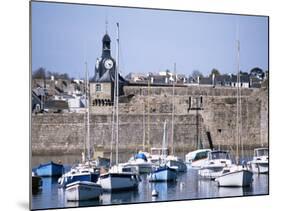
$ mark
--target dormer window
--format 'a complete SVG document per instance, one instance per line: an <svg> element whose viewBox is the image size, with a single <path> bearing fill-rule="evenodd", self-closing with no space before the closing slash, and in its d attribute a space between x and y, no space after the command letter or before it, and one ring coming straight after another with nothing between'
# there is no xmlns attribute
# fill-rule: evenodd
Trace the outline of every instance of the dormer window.
<svg viewBox="0 0 281 211"><path fill-rule="evenodd" d="M101 90L101 84L96 84L96 92L100 92Z"/></svg>

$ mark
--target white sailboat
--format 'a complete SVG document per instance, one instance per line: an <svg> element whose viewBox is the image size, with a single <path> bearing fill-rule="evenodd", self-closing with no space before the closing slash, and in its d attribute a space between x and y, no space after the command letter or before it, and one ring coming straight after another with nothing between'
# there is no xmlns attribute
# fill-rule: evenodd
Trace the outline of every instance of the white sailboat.
<svg viewBox="0 0 281 211"><path fill-rule="evenodd" d="M255 150L254 148L254 153L253 160L249 161L248 164L249 168L253 173L264 174L268 173L269 162L268 157L268 148L256 148Z"/></svg>
<svg viewBox="0 0 281 211"><path fill-rule="evenodd" d="M116 54L117 52L116 61L116 65L114 89L114 97L113 116L115 116L114 120L117 122L113 122L113 126L115 126L116 156L116 165L112 167L111 168L108 173L101 174L99 179L98 182L102 187L105 190L110 191L123 190L134 189L138 187L139 180L135 172L123 172L123 169L121 165L120 167L118 162L118 158L119 130L119 118L118 114L119 92L119 41L119 23L117 23L117 49Z"/></svg>
<svg viewBox="0 0 281 211"><path fill-rule="evenodd" d="M220 176L215 179L216 183L217 182L218 186L231 187L242 187L249 186L252 184L253 178L253 173L249 170L248 170L246 165L239 165L239 143L242 147L244 145L241 142L240 120L241 112L241 108L240 77L239 59L240 53L240 43L238 39L237 42L237 51L238 49L237 60L238 65L237 72L237 133L236 154L236 165L233 165L229 167L224 168ZM243 148L242 151L243 153Z"/></svg>
<svg viewBox="0 0 281 211"><path fill-rule="evenodd" d="M101 185L95 183L98 178L98 172L96 172L94 167L91 165L90 154L90 134L89 129L90 131L89 124L89 100L88 91L87 91L85 93L86 97L87 128L87 162L81 164L72 169L61 177L59 180L60 185L64 187L66 186L65 194L68 201L74 201L87 200L97 198L101 195L102 191ZM86 81L85 85L87 90L88 90L88 77L87 62L86 65Z"/></svg>
<svg viewBox="0 0 281 211"><path fill-rule="evenodd" d="M174 63L174 74L173 87L172 104L172 125L171 142L172 142L171 145L172 150L171 151L171 155L169 155L165 158L168 167L177 169L178 172L185 172L187 171L187 167L184 161L177 156L174 155L174 122L175 104L175 84L177 79L176 74L176 63Z"/></svg>

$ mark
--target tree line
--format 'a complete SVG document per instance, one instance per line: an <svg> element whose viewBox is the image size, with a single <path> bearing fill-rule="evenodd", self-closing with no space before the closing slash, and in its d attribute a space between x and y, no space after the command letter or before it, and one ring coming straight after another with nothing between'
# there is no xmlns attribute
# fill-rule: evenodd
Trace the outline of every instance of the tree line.
<svg viewBox="0 0 281 211"><path fill-rule="evenodd" d="M32 72L32 79L51 79L52 75L55 79L59 79L70 80L74 78L72 78L66 73L62 73L47 71L45 68L41 67L37 69Z"/></svg>
<svg viewBox="0 0 281 211"><path fill-rule="evenodd" d="M256 68L252 68L249 73L247 72L240 71L240 75L246 75L255 76L260 78L264 78L266 73L265 72L267 71L264 71L260 68L258 67L254 67ZM195 78L193 79L197 79L199 77L201 78L205 76L198 70L194 70L190 75L190 77ZM206 77L213 77L211 76L215 75L215 77L222 75L218 69L214 68L210 71L212 72Z"/></svg>

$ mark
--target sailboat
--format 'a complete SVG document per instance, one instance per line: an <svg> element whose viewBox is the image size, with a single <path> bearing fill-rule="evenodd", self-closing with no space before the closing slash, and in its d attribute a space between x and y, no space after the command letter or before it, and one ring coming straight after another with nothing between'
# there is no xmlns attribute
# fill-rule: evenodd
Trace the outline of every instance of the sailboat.
<svg viewBox="0 0 281 211"><path fill-rule="evenodd" d="M122 168L123 167L119 165L118 161L118 157L119 131L119 118L118 114L119 92L119 41L119 23L117 23L117 49L115 77L114 84L114 95L113 116L115 121L112 126L115 126L116 158L116 165L111 167L109 171L107 173L101 174L99 179L98 182L102 187L104 190L109 191L123 190L134 189L138 187L139 180L137 174L133 172L123 172Z"/></svg>
<svg viewBox="0 0 281 211"><path fill-rule="evenodd" d="M88 72L87 63L85 63L86 68L85 93L86 104L85 121L85 126L86 130L85 137L85 144L84 153L82 153L82 162L77 165L73 166L69 171L62 175L63 176L58 179L59 186L65 188L68 184L79 181L82 181L97 182L99 176L99 172L94 162L91 160L90 155L90 129L89 118L90 120L89 111L89 102L88 83L89 85L88 78ZM87 159L85 159L85 152L87 155Z"/></svg>
<svg viewBox="0 0 281 211"><path fill-rule="evenodd" d="M177 178L177 168L173 168L168 166L165 161L164 156L164 150L162 152L162 158L160 161L160 165L155 167L154 168L150 174L149 177L149 181L153 182L170 181L175 181ZM164 123L164 128L163 137L162 146L163 150L165 147L166 141L166 120Z"/></svg>
<svg viewBox="0 0 281 211"><path fill-rule="evenodd" d="M175 76L173 80L173 88L172 105L172 124L171 145L172 146L171 155L169 155L165 158L168 167L177 169L178 172L185 172L187 171L187 167L184 161L178 157L174 155L174 122L175 104L175 84L177 79L176 74L176 63L174 63L174 76Z"/></svg>
<svg viewBox="0 0 281 211"><path fill-rule="evenodd" d="M86 97L86 101L87 131L87 161L73 168L61 178L59 182L62 186L66 187L65 193L67 201L77 201L88 200L97 198L101 195L102 191L101 185L95 183L97 180L99 174L97 170L91 165L90 154L90 139L89 116L89 102L88 91L85 92ZM86 90L88 90L88 77L87 62L86 65Z"/></svg>
<svg viewBox="0 0 281 211"><path fill-rule="evenodd" d="M130 158L128 162L125 165L124 163L124 168L126 168L130 169L138 174L146 174L151 172L152 168L152 164L150 158L150 154L146 152L145 151L145 125L144 127L145 121L145 109L143 105L143 138L142 151L140 151Z"/></svg>
<svg viewBox="0 0 281 211"><path fill-rule="evenodd" d="M235 187L244 187L249 186L252 184L253 178L253 174L249 169L248 170L246 165L239 165L239 145L241 137L241 131L239 130L240 124L241 106L240 85L240 72L239 68L240 44L239 40L237 40L237 59L238 63L237 78L237 133L236 154L236 165L233 165L229 167L224 168L220 176L215 179L216 183L217 182L218 186Z"/></svg>
<svg viewBox="0 0 281 211"><path fill-rule="evenodd" d="M269 164L268 155L268 148L256 148L255 150L254 148L254 153L253 160L249 161L248 164L249 168L253 173L264 174L268 173L269 170L268 169Z"/></svg>

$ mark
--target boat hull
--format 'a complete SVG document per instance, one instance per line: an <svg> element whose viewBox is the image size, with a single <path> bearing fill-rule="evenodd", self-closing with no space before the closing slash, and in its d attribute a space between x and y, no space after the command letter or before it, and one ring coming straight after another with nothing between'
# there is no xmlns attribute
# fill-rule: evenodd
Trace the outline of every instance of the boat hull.
<svg viewBox="0 0 281 211"><path fill-rule="evenodd" d="M54 163L53 162L49 162L50 163L43 164L41 164L37 167L36 171L36 175L43 177L62 176L64 169L63 165Z"/></svg>
<svg viewBox="0 0 281 211"><path fill-rule="evenodd" d="M99 185L95 183L82 181L76 181L78 182L71 183L67 185L65 195L66 193L66 199L69 201L81 201L85 200L98 199L99 197L102 193L102 187Z"/></svg>
<svg viewBox="0 0 281 211"><path fill-rule="evenodd" d="M210 166L201 168L198 172L198 174L199 174L201 178L210 179L212 180L216 178L221 175L221 171L223 170L224 166L220 165L215 165L217 166Z"/></svg>
<svg viewBox="0 0 281 211"><path fill-rule="evenodd" d="M107 173L100 176L98 183L103 187L101 188L107 191L127 190L136 189L138 186L138 180L135 174L129 173Z"/></svg>
<svg viewBox="0 0 281 211"><path fill-rule="evenodd" d="M167 166L171 167L169 168L174 168L179 172L185 172L187 171L187 167L185 163L181 161L174 160L170 160L167 162Z"/></svg>
<svg viewBox="0 0 281 211"><path fill-rule="evenodd" d="M216 182L218 182L218 186L227 187L244 187L249 186L252 184L253 178L253 174L251 171L242 169L244 170L239 170L223 174L215 179Z"/></svg>
<svg viewBox="0 0 281 211"><path fill-rule="evenodd" d="M177 172L176 170L169 167L164 167L166 168L160 168L152 172L149 176L149 181L154 182L175 181L177 178Z"/></svg>
<svg viewBox="0 0 281 211"><path fill-rule="evenodd" d="M42 188L42 181L41 177L37 176L32 176L32 190L36 190L40 188L41 186Z"/></svg>
<svg viewBox="0 0 281 211"><path fill-rule="evenodd" d="M79 181L86 181L96 183L98 179L99 175L98 173L80 173L72 174L66 173L66 174L62 176L59 180L59 185L62 187L64 187L71 183Z"/></svg>
<svg viewBox="0 0 281 211"><path fill-rule="evenodd" d="M268 165L269 167L268 162L251 162L249 166L250 170L254 173L263 174L267 174L269 170Z"/></svg>

